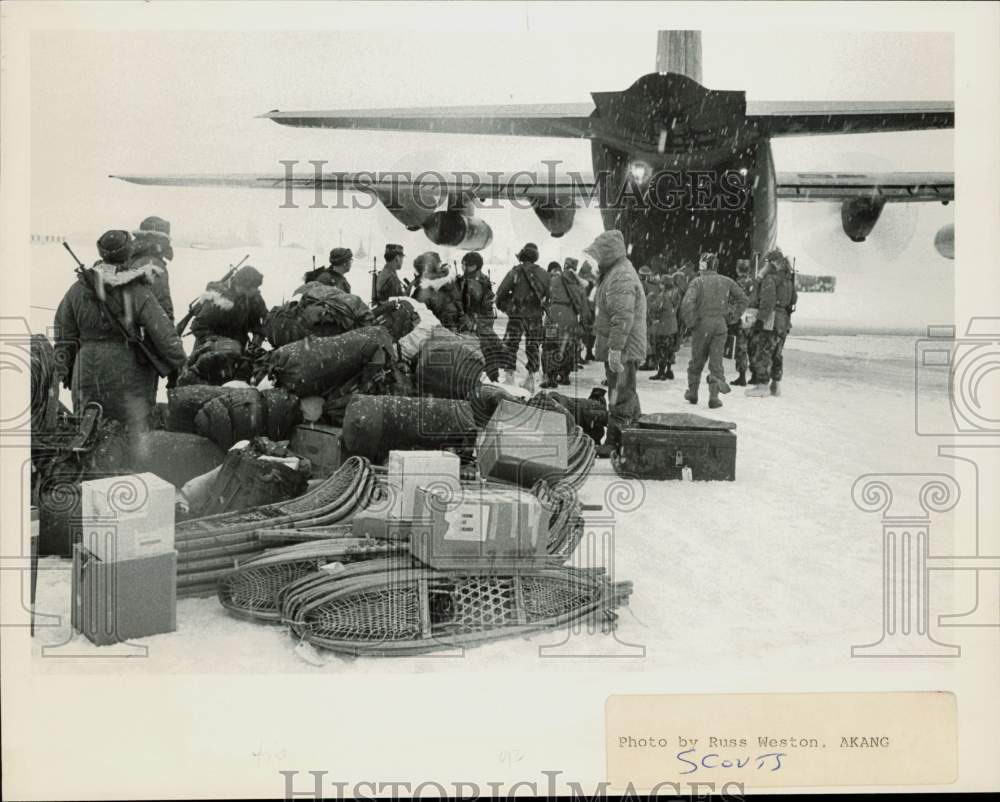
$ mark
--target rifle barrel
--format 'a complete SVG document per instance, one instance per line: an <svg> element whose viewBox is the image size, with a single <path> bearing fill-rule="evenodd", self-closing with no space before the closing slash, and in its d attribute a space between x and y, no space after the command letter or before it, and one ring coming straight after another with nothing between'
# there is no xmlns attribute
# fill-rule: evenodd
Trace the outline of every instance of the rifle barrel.
<svg viewBox="0 0 1000 802"><path fill-rule="evenodd" d="M74 260L79 268L84 268L85 266L79 259L74 252L68 242L63 241L63 245L66 250Z"/></svg>

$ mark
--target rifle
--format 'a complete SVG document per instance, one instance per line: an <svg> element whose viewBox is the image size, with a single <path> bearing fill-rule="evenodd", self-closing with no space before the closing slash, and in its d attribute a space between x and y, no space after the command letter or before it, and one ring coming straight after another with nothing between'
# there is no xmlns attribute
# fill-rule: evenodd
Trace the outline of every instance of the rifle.
<svg viewBox="0 0 1000 802"><path fill-rule="evenodd" d="M378 304L377 282L377 257L373 256L373 266L371 272L372 277L371 290L371 304L373 308Z"/></svg>
<svg viewBox="0 0 1000 802"><path fill-rule="evenodd" d="M183 336L184 331L190 321L197 313L200 307L196 300L191 302L188 311L176 326L176 331L179 336ZM219 283L227 283L235 273L249 257L248 253L235 265L230 265L228 270Z"/></svg>
<svg viewBox="0 0 1000 802"><path fill-rule="evenodd" d="M137 357L140 361L144 360L154 368L160 377L167 377L174 371L144 340L142 336L137 336L130 331L122 321L111 309L107 302L104 292L95 287L87 273L87 268L77 257L68 243L64 241L63 246L77 264L76 274L93 292L111 324L127 343L135 347L138 351Z"/></svg>

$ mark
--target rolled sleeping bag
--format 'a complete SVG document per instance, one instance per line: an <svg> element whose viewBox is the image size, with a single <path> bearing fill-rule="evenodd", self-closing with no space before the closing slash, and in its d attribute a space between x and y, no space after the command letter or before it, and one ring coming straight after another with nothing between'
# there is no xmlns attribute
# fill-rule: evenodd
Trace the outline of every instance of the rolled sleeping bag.
<svg viewBox="0 0 1000 802"><path fill-rule="evenodd" d="M210 400L229 391L225 388L208 385L189 385L168 390L168 403L167 426L170 431L196 433L195 418L202 406Z"/></svg>
<svg viewBox="0 0 1000 802"><path fill-rule="evenodd" d="M232 388L225 395L214 398L205 404L194 418L197 433L211 440L226 451L235 443L265 433L266 425L260 392L253 388L242 389Z"/></svg>
<svg viewBox="0 0 1000 802"><path fill-rule="evenodd" d="M418 395L468 400L473 396L480 384L486 365L477 344L473 344L458 336L442 337L435 335L421 344L416 367L416 389Z"/></svg>
<svg viewBox="0 0 1000 802"><path fill-rule="evenodd" d="M366 457L374 462L383 463L391 450L438 449L448 446L469 447L474 443L476 432L475 420L469 402L453 399L355 395L347 406L344 417L342 437L348 452L353 455Z"/></svg>
<svg viewBox="0 0 1000 802"><path fill-rule="evenodd" d="M309 338L288 344L271 352L270 359L270 373L276 384L299 396L320 395L337 388L353 377L367 364L376 362L380 359L389 361L393 359L394 351L392 339L384 327L370 326L333 337Z"/></svg>

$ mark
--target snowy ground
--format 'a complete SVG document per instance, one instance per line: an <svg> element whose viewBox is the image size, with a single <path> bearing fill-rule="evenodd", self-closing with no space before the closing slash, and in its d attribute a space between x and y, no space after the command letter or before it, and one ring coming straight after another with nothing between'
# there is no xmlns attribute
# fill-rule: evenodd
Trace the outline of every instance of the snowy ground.
<svg viewBox="0 0 1000 802"><path fill-rule="evenodd" d="M610 654L630 659L602 661L601 671L675 670L736 660L750 671L782 667L829 668L848 664L851 645L877 641L881 632L881 537L879 519L852 506L851 487L857 477L870 472L949 471L951 461L936 457L938 441L915 436L913 418L913 337L791 337L786 347L786 375L783 398L749 399L737 387L715 415L738 423L737 481L730 483L631 482L624 502L620 483L607 462L599 463L581 493L585 501L605 504L605 512L592 518L594 531L613 530L614 578L634 582L631 604L621 610L616 639L599 633L575 635L547 655L575 659L545 660L539 647L566 641L567 632L556 632L491 644L468 651L463 658L345 659L324 654L307 662L284 630L229 618L214 598L180 600L175 633L143 639L149 653L141 660L102 659L120 647L98 649L69 631L69 564L55 559L43 560L37 609L60 616L59 625L38 630L35 663L40 671L189 672L426 672L484 670L593 670L595 664L583 655ZM674 382L652 382L640 373L640 395L644 411L695 411L708 415L704 402L696 411L681 399L687 350L683 350ZM933 612L961 612L972 597L944 577L932 579ZM935 517L931 553L950 553L968 546L954 537L951 516ZM575 394L583 396L602 378L593 364L579 374ZM80 660L43 659L41 645L57 646L47 656L78 654L98 659ZM942 371L931 388L946 400L946 376ZM606 492L628 508L612 515Z"/></svg>

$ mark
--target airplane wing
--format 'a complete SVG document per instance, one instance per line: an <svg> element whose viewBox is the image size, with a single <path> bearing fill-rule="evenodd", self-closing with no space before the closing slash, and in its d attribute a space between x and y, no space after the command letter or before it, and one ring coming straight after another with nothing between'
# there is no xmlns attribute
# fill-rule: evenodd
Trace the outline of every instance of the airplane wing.
<svg viewBox="0 0 1000 802"><path fill-rule="evenodd" d="M404 197L408 194L425 190L437 190L443 196L474 197L480 200L532 200L565 201L588 198L595 184L591 173L572 173L544 175L531 171L505 172L501 171L485 172L463 171L445 174L427 171L413 178L407 173L385 172L327 172L318 177L306 162L290 175L215 174L173 175L113 175L109 177L140 185L187 187L223 187L292 190L314 190L319 186L325 191L358 192L380 197Z"/></svg>
<svg viewBox="0 0 1000 802"><path fill-rule="evenodd" d="M443 133L578 138L591 138L606 135L606 121L594 115L595 105L591 102L493 106L431 107L313 111L272 111L260 116L283 125L335 129L409 131ZM747 102L746 122L765 136L784 136L905 131L954 128L954 104L949 102L890 102L791 101L787 102Z"/></svg>
<svg viewBox="0 0 1000 802"><path fill-rule="evenodd" d="M829 173L807 172L782 172L777 174L777 199L789 201L843 201L858 198L878 198L887 202L949 202L954 200L954 175L950 173L930 173L908 172L886 173Z"/></svg>
<svg viewBox="0 0 1000 802"><path fill-rule="evenodd" d="M954 104L949 102L850 102L799 101L795 102L747 102L747 118L766 136L788 136L856 133L893 132L928 129L954 128Z"/></svg>
<svg viewBox="0 0 1000 802"><path fill-rule="evenodd" d="M184 187L223 187L298 190L313 190L318 186L324 190L358 192L375 196L416 190L418 185L440 190L442 194L474 196L480 200L551 199L564 200L590 198L594 188L594 179L591 173L572 173L542 176L532 172L483 172L463 171L446 175L430 172L421 174L419 183L400 173L354 172L327 172L317 178L313 171L307 168L290 175L217 174L177 175L113 175L109 177L136 184ZM782 172L777 174L777 196L779 200L802 201L841 201L861 197L879 197L888 202L948 202L954 200L954 176L950 173L850 173Z"/></svg>
<svg viewBox="0 0 1000 802"><path fill-rule="evenodd" d="M591 134L593 103L554 103L522 105L450 107L421 107L413 108L313 111L272 111L259 116L287 126L339 129L411 131L442 133L506 135L571 138L588 138Z"/></svg>

